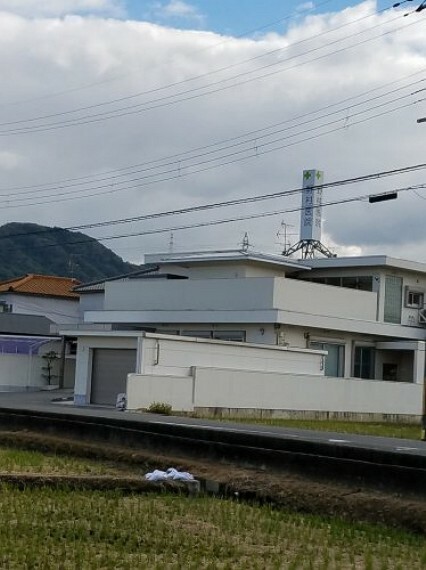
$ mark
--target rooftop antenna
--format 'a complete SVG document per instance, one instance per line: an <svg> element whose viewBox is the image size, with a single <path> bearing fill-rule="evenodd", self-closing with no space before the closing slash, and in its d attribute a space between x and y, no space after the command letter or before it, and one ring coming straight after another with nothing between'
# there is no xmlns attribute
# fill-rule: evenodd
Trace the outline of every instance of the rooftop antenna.
<svg viewBox="0 0 426 570"><path fill-rule="evenodd" d="M279 240L283 235L284 239L283 246L285 251L290 245L290 241L289 243L288 238L289 235L287 231L287 228L293 228L294 226L283 221L281 221L281 227L278 231L276 235Z"/></svg>
<svg viewBox="0 0 426 570"><path fill-rule="evenodd" d="M249 241L248 233L246 231L243 240L241 244L241 250L242 252L247 253L250 246L251 245Z"/></svg>
<svg viewBox="0 0 426 570"><path fill-rule="evenodd" d="M289 248L286 247L281 254L288 257L300 250L302 259L310 259L314 258L316 253L320 253L326 257L337 257L326 246L321 243L321 221L323 172L318 170L304 170L303 177L302 204L300 226L300 239L296 244Z"/></svg>
<svg viewBox="0 0 426 570"><path fill-rule="evenodd" d="M173 253L174 247L174 236L173 232L170 233L169 246L169 253Z"/></svg>
<svg viewBox="0 0 426 570"><path fill-rule="evenodd" d="M68 266L69 274L71 278L74 278L75 276L74 274L76 266L76 263L74 259L76 254L71 253L70 255L69 253Z"/></svg>

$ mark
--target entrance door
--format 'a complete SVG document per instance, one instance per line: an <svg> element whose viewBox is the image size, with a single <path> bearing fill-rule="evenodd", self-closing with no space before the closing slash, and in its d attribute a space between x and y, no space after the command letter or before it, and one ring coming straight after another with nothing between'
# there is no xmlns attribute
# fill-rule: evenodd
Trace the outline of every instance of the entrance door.
<svg viewBox="0 0 426 570"><path fill-rule="evenodd" d="M127 374L135 372L136 366L136 350L132 349L99 349L93 350L90 402L94 404L107 405L115 405L117 394L126 392L126 384Z"/></svg>

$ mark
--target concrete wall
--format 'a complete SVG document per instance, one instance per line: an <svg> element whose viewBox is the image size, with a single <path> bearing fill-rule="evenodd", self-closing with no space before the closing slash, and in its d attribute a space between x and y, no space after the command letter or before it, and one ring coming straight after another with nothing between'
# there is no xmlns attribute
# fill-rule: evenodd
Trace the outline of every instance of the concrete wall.
<svg viewBox="0 0 426 570"><path fill-rule="evenodd" d="M27 355L4 354L0 356L0 391L20 391L39 387L47 383L42 376L42 371L43 361L40 357Z"/></svg>
<svg viewBox="0 0 426 570"><path fill-rule="evenodd" d="M0 392L5 391L13 391L36 390L47 385L48 381L44 375L46 371L42 369L47 365L41 355L53 349L60 356L60 342L52 342L45 345L40 349L39 354L30 355L22 354L0 354ZM52 384L58 384L59 364L59 360L53 364L52 372L55 376L52 380Z"/></svg>
<svg viewBox="0 0 426 570"><path fill-rule="evenodd" d="M143 374L190 376L193 367L215 367L262 371L266 372L293 373L316 375L323 375L323 362L324 352L306 349L288 348L266 345L253 345L246 343L236 343L198 338L161 335L146 333L140 340L140 346L138 364L138 372Z"/></svg>
<svg viewBox="0 0 426 570"><path fill-rule="evenodd" d="M85 293L80 294L79 305L79 317L80 321L83 321L84 315L85 312L91 310L95 311L99 311L104 309L104 293L102 290L101 292Z"/></svg>
<svg viewBox="0 0 426 570"><path fill-rule="evenodd" d="M376 293L361 291L345 288L336 287L287 278L288 279L275 279L274 298L274 307L284 310L307 313L311 315L325 315L329 317L348 318L353 319L375 321L377 309L377 297Z"/></svg>
<svg viewBox="0 0 426 570"><path fill-rule="evenodd" d="M232 322L250 322L254 311L285 310L307 314L375 321L376 315L377 295L373 293L343 288L339 288L286 278L250 277L252 278L171 280L159 282L149 281L106 282L104 307L106 311L142 311L157 312L154 322L170 322L171 313L179 311L227 311ZM246 312L243 321L238 320L236 312ZM234 312L235 318L231 319Z"/></svg>
<svg viewBox="0 0 426 570"><path fill-rule="evenodd" d="M417 273L413 271L405 271L389 267L388 268L378 267L358 267L354 268L342 268L314 269L304 274L305 278L327 277L364 276L372 276L373 280L373 290L377 290L378 294L378 300L377 315L379 321L383 321L384 317L385 287L386 275L390 275L402 278L403 282L402 313L401 318L401 324L406 326L419 327L425 327L418 324L418 309L405 307L404 302L405 287L419 291L424 291L426 301L426 276L421 273Z"/></svg>
<svg viewBox="0 0 426 570"><path fill-rule="evenodd" d="M284 416L291 412L295 412L342 415L347 417L371 415L378 419L388 416L417 418L421 415L422 385L351 379L340 379L306 375L269 373L252 371L201 367L194 367L192 377L163 376L130 374L127 381L128 405L129 409L145 408L155 401L171 404L174 410L191 411L195 409L232 411L241 415L264 411L269 411L271 416Z"/></svg>

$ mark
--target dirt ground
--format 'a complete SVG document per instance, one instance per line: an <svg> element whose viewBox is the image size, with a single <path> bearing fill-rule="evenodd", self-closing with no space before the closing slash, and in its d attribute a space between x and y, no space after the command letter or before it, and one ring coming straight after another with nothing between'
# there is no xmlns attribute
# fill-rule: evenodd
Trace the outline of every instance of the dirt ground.
<svg viewBox="0 0 426 570"><path fill-rule="evenodd" d="M276 507L302 513L341 518L351 521L366 521L404 529L426 535L426 497L373 488L360 484L324 480L285 470L285 466L278 471L269 471L238 466L232 463L195 459L188 457L157 454L151 450L127 449L112 446L106 443L88 443L26 431L14 432L0 432L0 444L46 452L101 460L115 466L120 465L122 476L90 478L91 482L86 483L87 488L117 488L137 492L147 492L147 485L143 478L145 472L171 467L190 472L201 481L201 486L215 488L217 495L241 500L268 503ZM30 484L29 477L21 476L22 484ZM43 484L42 478L36 476L37 484ZM67 482L63 477L61 483Z"/></svg>

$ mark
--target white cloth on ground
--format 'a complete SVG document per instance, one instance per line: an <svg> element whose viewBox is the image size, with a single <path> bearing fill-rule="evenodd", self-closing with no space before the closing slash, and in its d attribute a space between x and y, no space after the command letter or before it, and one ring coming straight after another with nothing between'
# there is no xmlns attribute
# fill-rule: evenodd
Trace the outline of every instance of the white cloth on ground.
<svg viewBox="0 0 426 570"><path fill-rule="evenodd" d="M146 474L145 475L145 480L152 481L164 481L168 480L181 481L190 481L195 479L192 474L188 472L180 472L174 468L170 468L166 470L168 471L155 470Z"/></svg>

